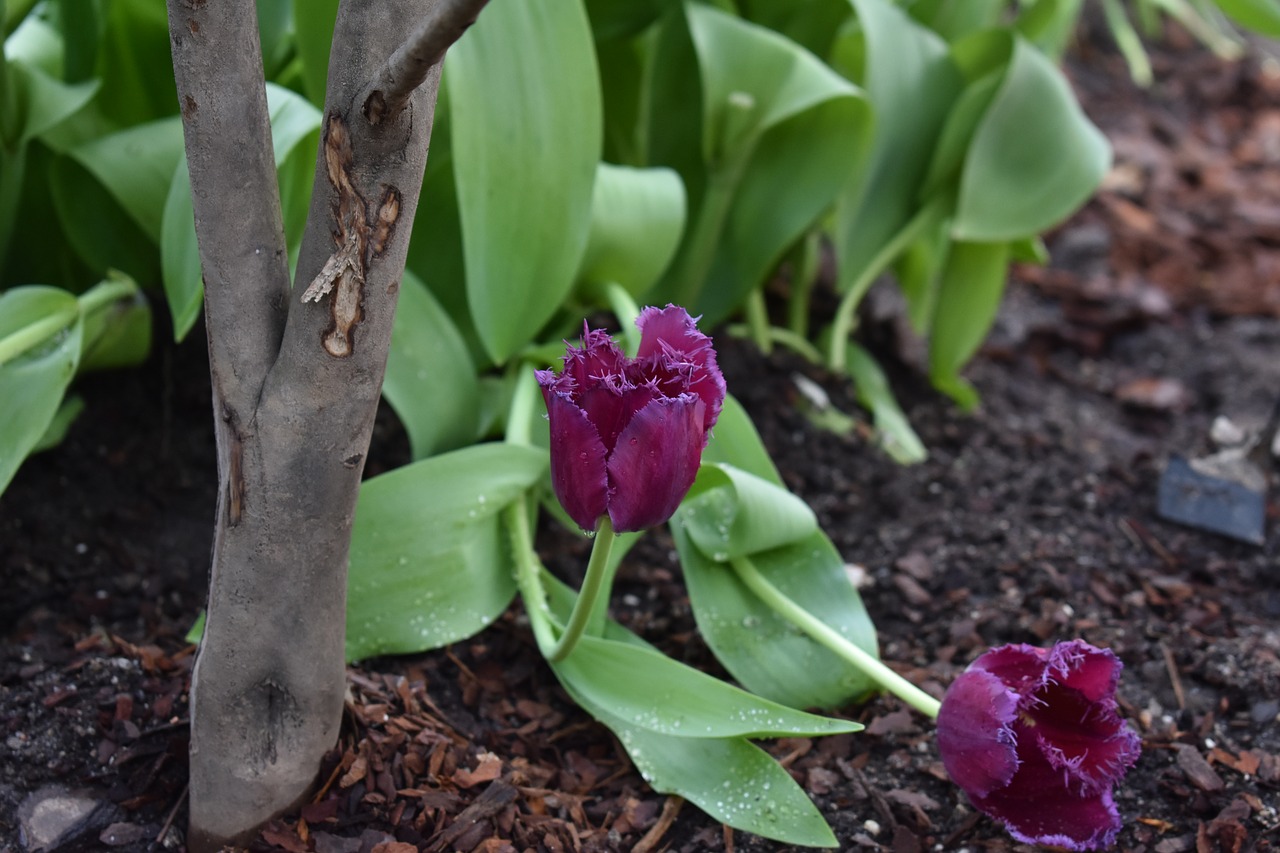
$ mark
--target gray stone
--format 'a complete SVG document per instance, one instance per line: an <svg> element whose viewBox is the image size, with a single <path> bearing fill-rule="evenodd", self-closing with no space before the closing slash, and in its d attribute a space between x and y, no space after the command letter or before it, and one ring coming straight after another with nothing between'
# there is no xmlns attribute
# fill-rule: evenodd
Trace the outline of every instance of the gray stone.
<svg viewBox="0 0 1280 853"><path fill-rule="evenodd" d="M33 792L20 805L17 813L21 842L29 853L51 853L90 834L94 834L119 818L120 810L111 803L97 798L90 791L70 790L62 786L50 785Z"/></svg>

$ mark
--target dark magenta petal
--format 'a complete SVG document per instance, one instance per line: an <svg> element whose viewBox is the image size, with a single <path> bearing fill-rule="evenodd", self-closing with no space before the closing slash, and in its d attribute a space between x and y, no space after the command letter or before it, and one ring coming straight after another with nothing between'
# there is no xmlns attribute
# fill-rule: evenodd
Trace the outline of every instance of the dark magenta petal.
<svg viewBox="0 0 1280 853"><path fill-rule="evenodd" d="M539 379L549 414L551 443L550 451L552 483L555 494L570 517L585 531L595 531L599 518L608 511L608 477L606 465L607 452L595 427L566 394L547 387L540 374Z"/></svg>
<svg viewBox="0 0 1280 853"><path fill-rule="evenodd" d="M1026 645L1007 645L985 653L951 686L938 716L939 748L948 771L979 809L1006 823L1011 833L1022 842L1079 850L1091 849L1109 844L1122 824L1112 798L1112 788L1139 757L1140 741L1119 716L1114 695L1122 665L1113 653L1077 640L1058 644L1048 650ZM1015 773L1003 775L1008 762L991 758L988 752L1008 751L1010 743L1016 756ZM992 739L990 732L1008 734L1008 739Z"/></svg>
<svg viewBox="0 0 1280 853"><path fill-rule="evenodd" d="M644 407L655 396L656 390L650 386L631 386L617 387L609 383L595 382L580 390L576 397L576 402L596 428L607 452L611 452L616 444L619 435L638 411Z"/></svg>
<svg viewBox="0 0 1280 853"><path fill-rule="evenodd" d="M1022 762L1008 785L986 796L970 797L976 807L1003 822L1015 838L1025 843L1061 847L1072 850L1087 850L1109 845L1122 825L1109 788L1085 796L1071 791L1065 783L1064 774L1056 768L1035 748L1022 752ZM1033 742L1035 736L1024 726L1015 726L1020 744Z"/></svg>
<svg viewBox="0 0 1280 853"><path fill-rule="evenodd" d="M676 399L656 398L639 411L620 435L607 464L610 487L609 514L616 532L638 531L659 525L669 519L691 487L698 470L705 438L705 405L696 395L686 395Z"/></svg>
<svg viewBox="0 0 1280 853"><path fill-rule="evenodd" d="M1001 682L1018 694L1023 708L1031 701L1035 691L1044 685L1047 677L1046 661L1049 654L1047 650L1025 644L1010 644L985 652L969 668L984 670L999 678Z"/></svg>
<svg viewBox="0 0 1280 853"><path fill-rule="evenodd" d="M1098 701L1114 694L1123 665L1115 654L1108 649L1100 649L1082 641L1077 640L1055 644L1048 657L1050 676L1064 685L1080 692L1090 701Z"/></svg>
<svg viewBox="0 0 1280 853"><path fill-rule="evenodd" d="M584 325L581 350L567 344L563 375L572 379L576 391L600 382L611 382L621 377L627 359L606 331L590 329Z"/></svg>
<svg viewBox="0 0 1280 853"><path fill-rule="evenodd" d="M635 322L641 331L641 340L636 360L648 364L669 397L685 392L697 394L703 401L707 410L705 430L711 430L718 419L726 392L725 382L717 362L711 339L697 329L696 322L683 307L668 305L664 308L646 307Z"/></svg>
<svg viewBox="0 0 1280 853"><path fill-rule="evenodd" d="M1090 793L1109 788L1136 762L1140 752L1140 739L1117 714L1114 701L1109 697L1092 702L1078 691L1061 684L1049 684L1037 694L1038 704L1024 712L1040 751L1054 768L1066 777L1078 792Z"/></svg>
<svg viewBox="0 0 1280 853"><path fill-rule="evenodd" d="M937 737L939 752L949 775L971 798L984 796L994 790L1008 785L1018 767L1012 723L1017 714L1017 695L992 674L979 670L971 670L960 675L946 692L937 721Z"/></svg>

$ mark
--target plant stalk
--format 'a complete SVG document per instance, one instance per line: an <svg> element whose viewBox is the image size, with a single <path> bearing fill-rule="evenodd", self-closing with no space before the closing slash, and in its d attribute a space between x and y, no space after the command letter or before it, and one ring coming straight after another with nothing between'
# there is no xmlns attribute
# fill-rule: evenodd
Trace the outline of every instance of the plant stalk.
<svg viewBox="0 0 1280 853"><path fill-rule="evenodd" d="M597 631L602 628L614 571L609 569L609 555L616 537L610 518L606 515L600 519L582 588L564 632L550 654L546 655L549 662L555 663L568 658L591 621L597 624Z"/></svg>
<svg viewBox="0 0 1280 853"><path fill-rule="evenodd" d="M815 641L827 648L855 667L882 687L928 717L936 719L940 708L940 702L920 689L873 656L850 641L790 599L766 579L748 558L740 557L730 561L733 568L745 585L764 602Z"/></svg>
<svg viewBox="0 0 1280 853"><path fill-rule="evenodd" d="M44 317L16 331L0 340L0 366L24 354L58 333L75 321L80 311L76 308L66 308Z"/></svg>
<svg viewBox="0 0 1280 853"><path fill-rule="evenodd" d="M841 299L832 326L827 365L831 371L841 373L846 372L846 355L848 339L853 329L853 317L857 306L875 280L910 244L941 218L949 203L949 195L940 193L932 199L888 241L863 269Z"/></svg>
<svg viewBox="0 0 1280 853"><path fill-rule="evenodd" d="M773 350L773 341L763 292L762 288L757 287L749 293L746 300L745 307L748 325L751 333L751 337L761 352L766 356L771 354Z"/></svg>

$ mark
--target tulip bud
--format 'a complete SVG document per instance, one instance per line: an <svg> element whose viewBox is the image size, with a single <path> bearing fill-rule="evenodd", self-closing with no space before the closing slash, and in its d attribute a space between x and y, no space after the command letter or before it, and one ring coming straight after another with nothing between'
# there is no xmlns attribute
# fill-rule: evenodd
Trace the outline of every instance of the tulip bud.
<svg viewBox="0 0 1280 853"><path fill-rule="evenodd" d="M636 321L642 337L636 358L627 358L604 330L584 329L581 349L568 345L561 374L546 370L536 373L550 418L552 482L556 495L571 518L587 531L595 530L599 519L607 513L616 533L651 528L669 519L694 482L708 436L719 415L726 389L710 339L696 329L695 320L682 308L670 305L662 309L646 307Z"/></svg>
<svg viewBox="0 0 1280 853"><path fill-rule="evenodd" d="M1112 797L1112 787L1139 758L1140 740L1117 714L1115 691L1122 664L1113 653L1077 640L1059 643L1047 650L1027 645L1006 645L981 655L948 689L937 718L938 747L948 773L980 810L1002 821L1015 838L1026 843L1084 851L1110 845L1122 823Z"/></svg>

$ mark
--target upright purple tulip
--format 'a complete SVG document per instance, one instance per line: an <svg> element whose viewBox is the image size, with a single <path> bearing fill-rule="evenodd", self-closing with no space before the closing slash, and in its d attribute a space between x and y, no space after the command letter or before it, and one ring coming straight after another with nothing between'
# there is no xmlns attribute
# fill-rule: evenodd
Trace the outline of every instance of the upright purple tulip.
<svg viewBox="0 0 1280 853"><path fill-rule="evenodd" d="M636 321L642 337L636 359L627 358L605 331L584 328L582 349L567 345L563 372L538 371L537 376L550 417L552 486L566 511L584 530L594 531L601 516L608 515L616 532L643 530L668 520L693 483L709 433L719 416L726 388L709 338L697 330L694 319L681 307L669 305L662 309L646 307Z"/></svg>
<svg viewBox="0 0 1280 853"><path fill-rule="evenodd" d="M1110 845L1121 825L1111 790L1139 757L1140 741L1117 714L1115 691L1122 664L1113 653L1077 640L1059 643L1047 650L1027 645L1006 645L983 654L951 685L944 698L937 719L938 746L947 771L978 809L1002 821L1018 841L1082 851Z"/></svg>

